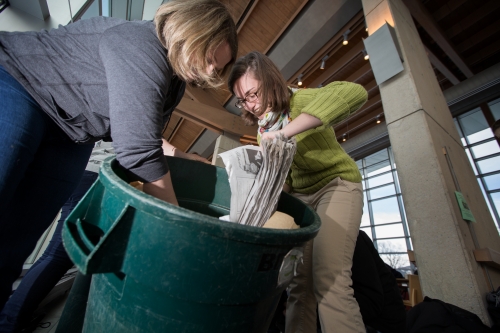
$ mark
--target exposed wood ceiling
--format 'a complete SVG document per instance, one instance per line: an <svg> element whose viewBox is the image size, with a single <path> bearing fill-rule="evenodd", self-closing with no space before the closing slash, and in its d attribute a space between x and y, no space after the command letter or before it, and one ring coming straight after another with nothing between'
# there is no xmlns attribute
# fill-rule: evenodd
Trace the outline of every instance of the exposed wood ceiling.
<svg viewBox="0 0 500 333"><path fill-rule="evenodd" d="M403 0L411 12L441 88L445 90L500 62L500 0ZM334 127L338 140L341 142L345 133L346 138L351 138L376 125L377 118L383 121L383 108L379 91L372 72L369 61L364 59L362 39L367 37L363 14L361 10L312 56L305 59L301 67L289 80L289 84L296 86L298 74L302 74L303 87L313 88L340 80L356 82L363 85L369 93L369 100L359 111ZM292 22L309 9L308 0L220 0L227 5L238 27L239 47L239 56L253 50L268 52L283 35ZM213 131L225 131L222 127L214 128L204 127L202 122L195 122L175 112L164 136L183 150L189 150L207 128ZM227 89L205 91L203 97L197 96L196 88L185 95L189 99L218 108L223 112L222 107L231 97ZM343 34L347 29L351 29L348 45L342 45ZM321 61L327 55L325 69L320 69ZM247 135L242 141L252 142L252 135Z"/></svg>

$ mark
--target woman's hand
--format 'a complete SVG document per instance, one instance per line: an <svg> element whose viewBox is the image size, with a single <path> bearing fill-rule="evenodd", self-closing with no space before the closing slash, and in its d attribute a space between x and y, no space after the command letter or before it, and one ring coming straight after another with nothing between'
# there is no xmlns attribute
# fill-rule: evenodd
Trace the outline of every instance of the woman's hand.
<svg viewBox="0 0 500 333"><path fill-rule="evenodd" d="M268 131L270 132L266 132L262 133L261 138L261 140L273 140L276 136L280 137L279 136L282 131Z"/></svg>

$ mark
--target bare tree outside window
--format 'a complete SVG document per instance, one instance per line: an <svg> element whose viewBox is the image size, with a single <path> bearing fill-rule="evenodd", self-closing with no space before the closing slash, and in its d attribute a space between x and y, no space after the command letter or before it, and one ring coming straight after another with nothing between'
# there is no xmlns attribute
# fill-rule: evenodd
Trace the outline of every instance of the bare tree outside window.
<svg viewBox="0 0 500 333"><path fill-rule="evenodd" d="M385 242L378 245L378 251L380 255L384 262L393 268L397 270L403 267L408 265L408 258L407 254L403 254L400 252L406 252L406 249L400 248L397 244L393 244Z"/></svg>

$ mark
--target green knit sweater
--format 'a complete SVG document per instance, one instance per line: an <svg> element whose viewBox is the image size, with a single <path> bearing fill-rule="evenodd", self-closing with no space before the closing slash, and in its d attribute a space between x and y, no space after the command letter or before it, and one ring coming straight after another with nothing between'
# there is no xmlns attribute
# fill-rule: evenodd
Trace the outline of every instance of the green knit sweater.
<svg viewBox="0 0 500 333"><path fill-rule="evenodd" d="M367 91L360 85L348 82L333 82L324 87L298 90L293 95L290 102L290 115L293 120L302 113L307 113L321 120L323 125L296 135L297 149L286 183L291 186L294 192L310 194L316 192L337 177L347 181L360 183L361 177L357 165L343 149L337 141L332 126L343 120L360 108L367 101Z"/></svg>

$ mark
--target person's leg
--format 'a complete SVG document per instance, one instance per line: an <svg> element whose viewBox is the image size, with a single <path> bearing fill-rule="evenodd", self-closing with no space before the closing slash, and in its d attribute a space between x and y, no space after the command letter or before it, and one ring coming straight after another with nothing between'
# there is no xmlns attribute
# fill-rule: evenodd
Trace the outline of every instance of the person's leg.
<svg viewBox="0 0 500 333"><path fill-rule="evenodd" d="M14 330L28 321L40 303L48 294L62 277L73 265L65 250L63 245L61 232L64 222L69 214L92 185L97 178L98 174L90 171L85 171L77 187L70 197L62 207L59 221L53 236L47 248L42 255L23 278L20 284L14 293L5 305L0 315L0 331Z"/></svg>
<svg viewBox="0 0 500 333"><path fill-rule="evenodd" d="M20 274L24 261L33 250L40 236L53 220L59 210L76 186L83 172L92 150L93 145L76 145L65 135L41 109L21 85L0 67L0 94L2 98L0 105L0 155L3 159L0 168L0 309L4 306L11 292L12 284Z"/></svg>
<svg viewBox="0 0 500 333"><path fill-rule="evenodd" d="M294 277L289 286L290 293L286 305L286 317L285 333L305 333L316 332L317 321L316 312L317 302L314 293L313 284L312 263L313 239L304 245L303 254L303 263L297 266L297 276ZM311 197L307 195L299 194L293 194L298 198L308 204Z"/></svg>
<svg viewBox="0 0 500 333"><path fill-rule="evenodd" d="M316 194L313 204L323 224L317 236L314 240L313 255L313 273L314 285L322 331L323 333L340 332L344 333L353 332L366 332L359 307L353 295L351 275L352 259L360 225L363 206L363 193L361 184L352 183L336 178Z"/></svg>

